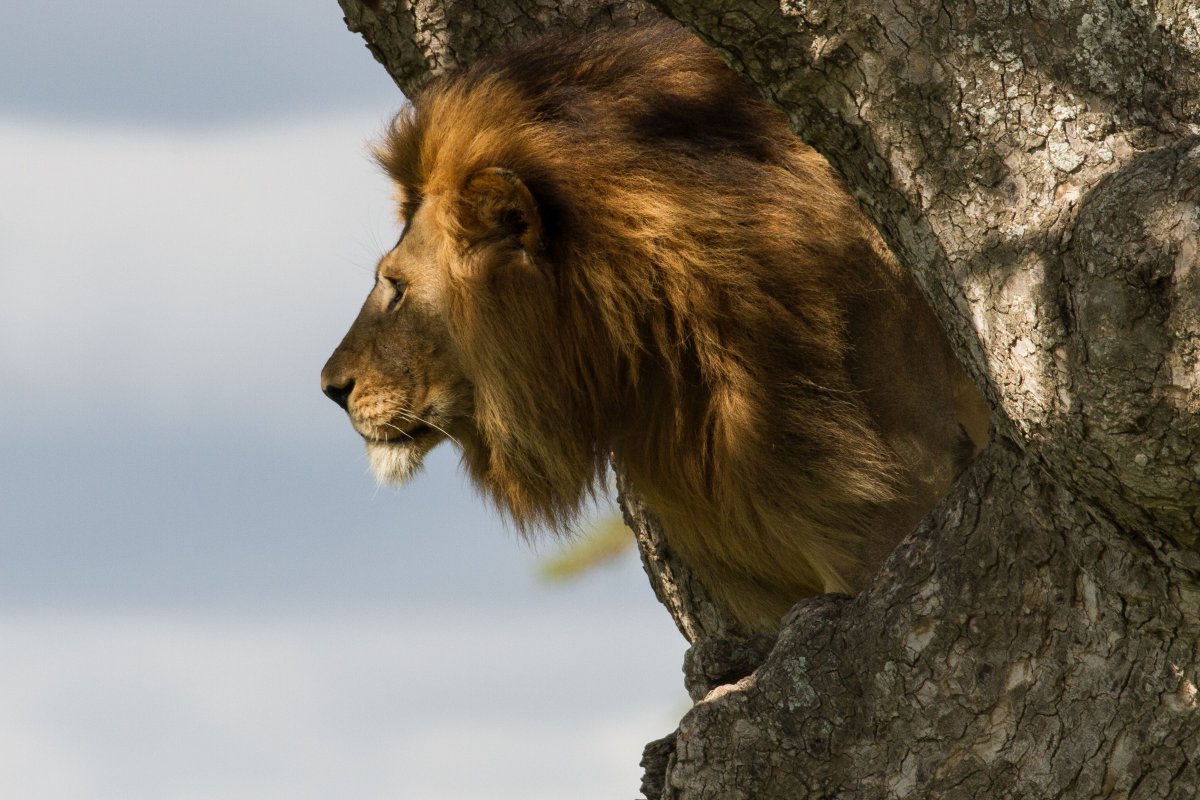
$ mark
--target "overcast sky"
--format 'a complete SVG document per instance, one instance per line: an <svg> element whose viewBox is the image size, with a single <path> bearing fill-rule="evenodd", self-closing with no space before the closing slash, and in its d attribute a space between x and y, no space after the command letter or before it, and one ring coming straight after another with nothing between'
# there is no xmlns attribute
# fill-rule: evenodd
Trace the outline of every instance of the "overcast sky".
<svg viewBox="0 0 1200 800"><path fill-rule="evenodd" d="M684 706L677 672L683 644L632 557L562 588L537 582L534 555L465 487L452 449L437 450L417 483L402 491L376 488L349 422L318 390L318 372L369 289L374 261L396 236L388 188L364 151L403 99L356 35L346 32L335 0L180 3L71 2L6 8L0 37L0 796L29 800L230 798L609 798L635 795L641 744L670 730Z"/></svg>

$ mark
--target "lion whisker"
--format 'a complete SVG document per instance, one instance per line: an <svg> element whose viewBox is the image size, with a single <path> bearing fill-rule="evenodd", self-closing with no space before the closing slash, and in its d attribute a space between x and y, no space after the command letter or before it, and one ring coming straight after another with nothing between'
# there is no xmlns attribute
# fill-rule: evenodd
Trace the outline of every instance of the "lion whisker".
<svg viewBox="0 0 1200 800"><path fill-rule="evenodd" d="M411 440L415 438L411 434L393 423L382 423L384 427L393 429L394 430ZM377 438L376 441L382 442L387 440Z"/></svg>
<svg viewBox="0 0 1200 800"><path fill-rule="evenodd" d="M419 415L407 408L399 406L395 406L390 409L393 413L399 414L410 421L422 423L440 432L461 448L462 444L459 440L439 425ZM397 426L388 424L388 427L391 427L406 435L411 439L412 437Z"/></svg>

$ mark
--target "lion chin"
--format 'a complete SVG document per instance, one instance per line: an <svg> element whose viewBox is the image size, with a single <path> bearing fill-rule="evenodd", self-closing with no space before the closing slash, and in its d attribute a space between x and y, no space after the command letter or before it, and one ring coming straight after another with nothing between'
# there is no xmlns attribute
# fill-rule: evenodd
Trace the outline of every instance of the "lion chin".
<svg viewBox="0 0 1200 800"><path fill-rule="evenodd" d="M371 471L380 483L399 487L408 483L422 468L425 456L431 447L409 442L367 442L367 453Z"/></svg>

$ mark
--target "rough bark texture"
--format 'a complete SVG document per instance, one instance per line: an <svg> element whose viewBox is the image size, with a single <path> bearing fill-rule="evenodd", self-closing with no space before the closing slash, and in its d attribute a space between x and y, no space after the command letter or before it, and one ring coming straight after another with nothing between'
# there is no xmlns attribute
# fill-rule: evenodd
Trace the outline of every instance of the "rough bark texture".
<svg viewBox="0 0 1200 800"><path fill-rule="evenodd" d="M796 131L829 157L924 289L997 413L993 444L858 598L824 597L796 606L776 642L723 640L725 623L668 549L649 512L626 493L625 506L656 590L694 646L684 669L696 704L674 735L647 748L645 793L652 798L1196 798L1200 791L1200 350L1200 11L1193 0L980 0L962 5L926 2L661 0L660 10L689 24L791 116ZM655 13L640 3L575 0L383 0L373 11L356 0L340 0L351 29L361 32L404 91L414 91L428 74L556 24L590 27Z"/></svg>

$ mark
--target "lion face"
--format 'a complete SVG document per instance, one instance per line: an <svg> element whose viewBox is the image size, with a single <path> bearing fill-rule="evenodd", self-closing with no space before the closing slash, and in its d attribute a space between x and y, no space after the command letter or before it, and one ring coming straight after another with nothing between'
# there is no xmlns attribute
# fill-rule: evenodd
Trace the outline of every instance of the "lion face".
<svg viewBox="0 0 1200 800"><path fill-rule="evenodd" d="M354 323L321 372L322 391L346 410L353 426L365 441L372 471L380 481L402 484L418 470L427 452L444 440L471 436L474 388L464 371L445 321L443 274L436 263L441 238L431 216L435 213L431 203L413 213L398 244L379 261L375 283Z"/></svg>
<svg viewBox="0 0 1200 800"><path fill-rule="evenodd" d="M473 476L484 486L492 489L506 470L497 463L492 445L511 432L509 422L519 414L496 413L495 372L505 373L511 348L503 344L505 321L494 320L483 328L490 345L479 343L480 325L463 319L463 306L488 307L506 317L492 292L494 281L530 273L531 254L539 250L541 230L535 201L517 176L505 169L491 167L476 171L457 186L439 191L420 191L413 187L398 186L404 201L405 229L397 245L379 261L373 288L351 328L322 370L322 391L346 410L356 431L365 439L371 468L380 481L402 485L420 468L425 454L446 438L457 443ZM487 426L476 421L480 412L492 422Z"/></svg>

